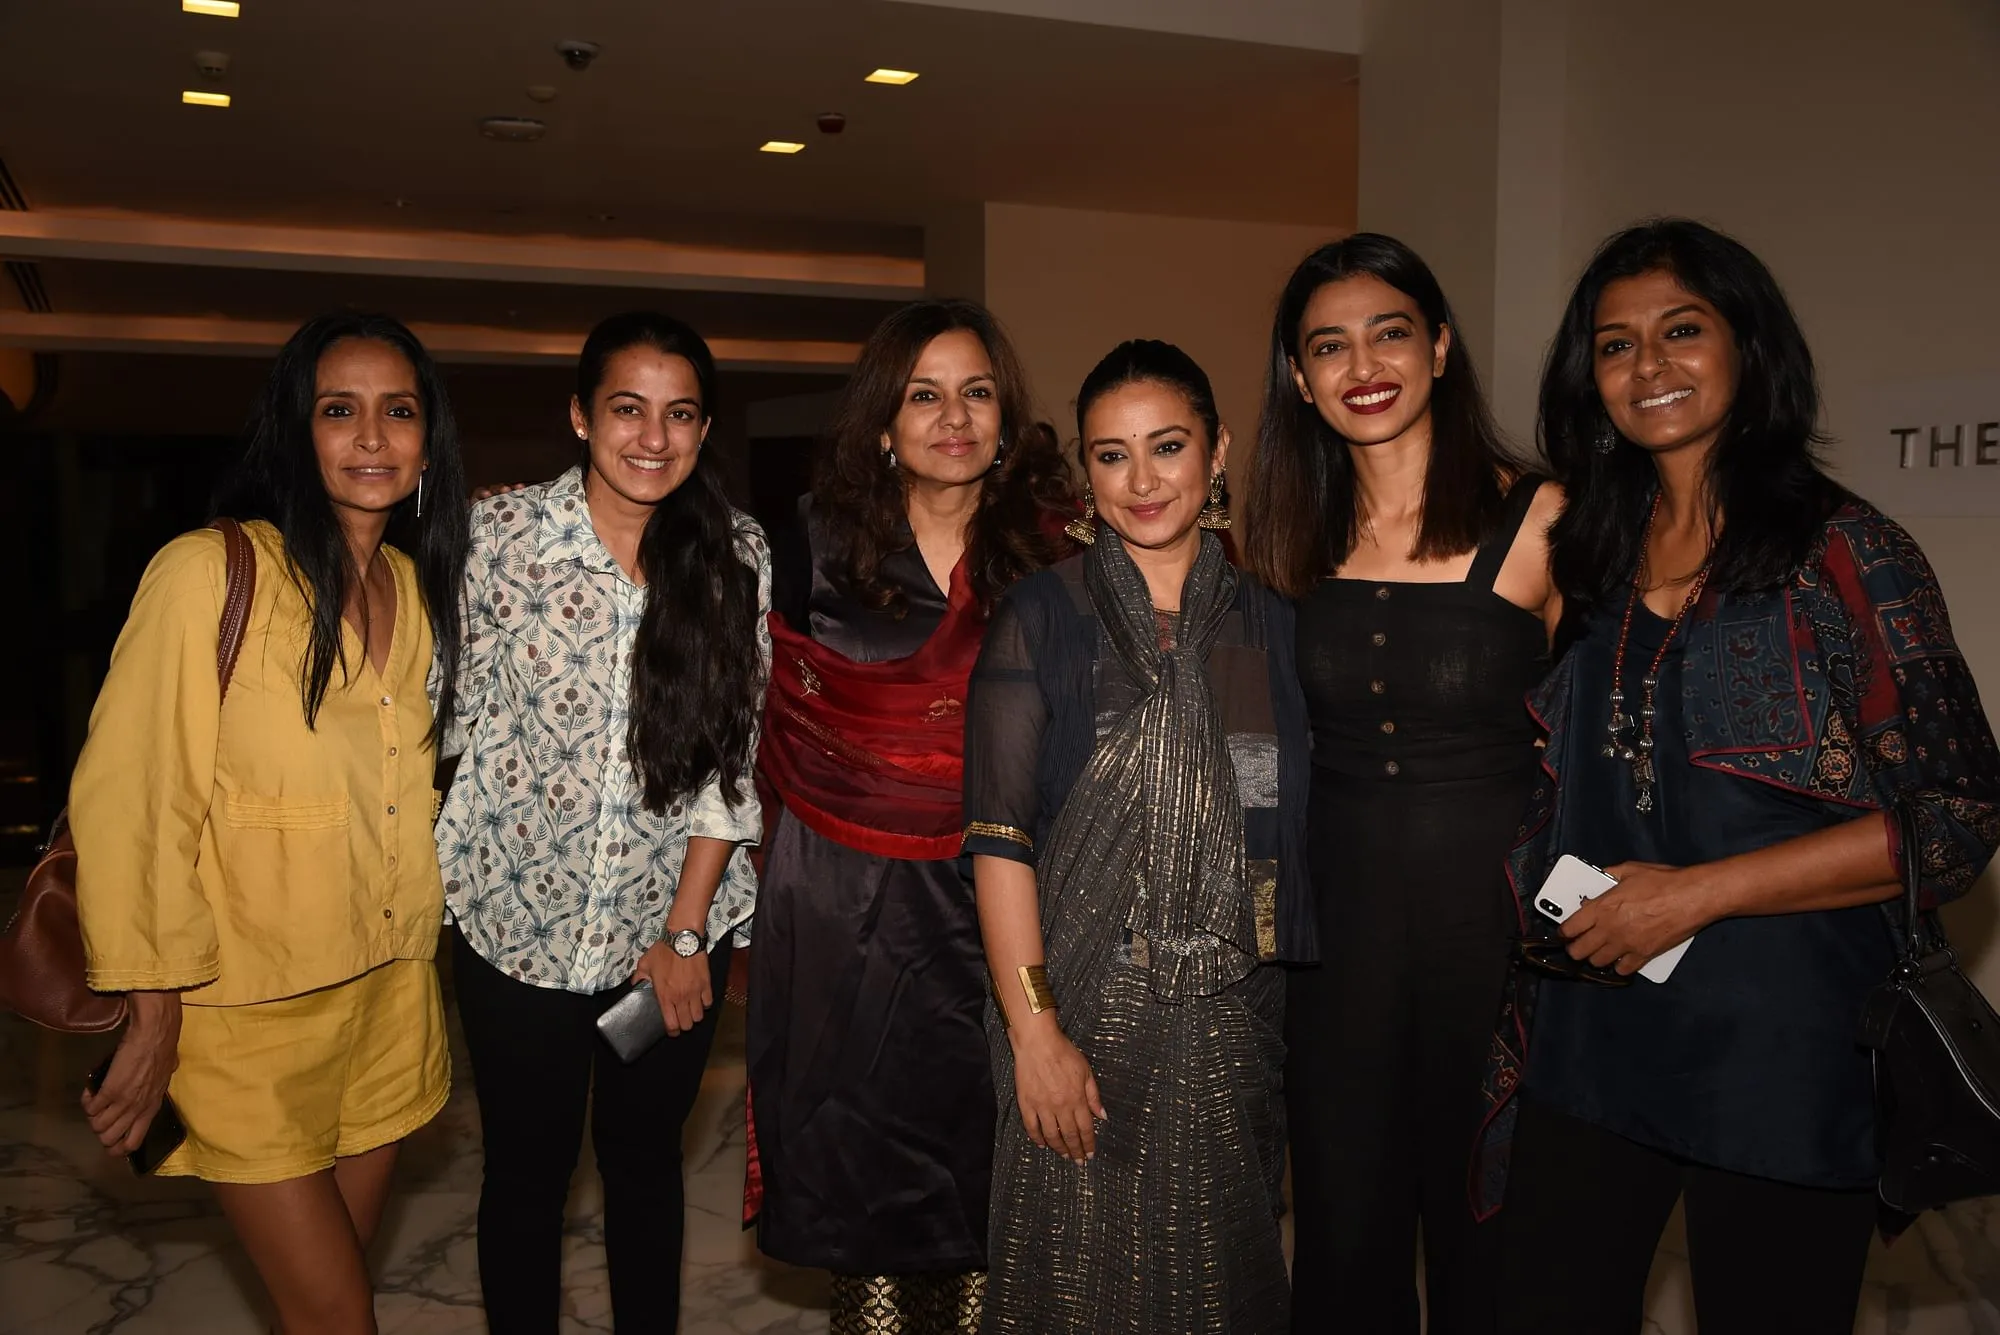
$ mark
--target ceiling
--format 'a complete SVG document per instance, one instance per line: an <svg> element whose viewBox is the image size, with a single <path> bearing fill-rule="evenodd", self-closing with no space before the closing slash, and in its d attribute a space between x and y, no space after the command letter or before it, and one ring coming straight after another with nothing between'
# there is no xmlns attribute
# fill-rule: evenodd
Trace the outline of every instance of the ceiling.
<svg viewBox="0 0 2000 1335"><path fill-rule="evenodd" d="M663 239L919 253L921 224L942 205L993 200L1249 220L1352 224L1356 58L1337 53L881 0L719 0L703 4L522 0L247 0L236 21L181 13L174 0L14 0L0 9L0 151L32 208L114 208L255 221L636 235ZM209 47L230 54L228 111L178 105L182 88L201 88L192 53ZM549 132L536 144L481 139L476 122L495 115L542 117ZM567 37L599 42L603 54L582 74L566 68L553 47ZM922 72L904 89L864 84L861 76L880 64ZM769 138L805 140L807 151L788 158L753 151ZM813 117L829 110L849 117L843 135L819 135ZM558 90L545 107L525 93L538 83Z"/></svg>
<svg viewBox="0 0 2000 1335"><path fill-rule="evenodd" d="M654 0L245 0L238 20L181 13L178 0L5 0L0 3L0 159L30 214L7 215L56 230L113 209L128 229L174 218L285 231L304 260L260 264L233 241L205 258L167 247L32 249L0 237L0 258L32 259L33 300L0 281L0 343L22 348L37 317L203 317L265 330L333 306L381 308L437 326L577 335L605 312L663 300L716 338L815 342L797 380L762 379L769 390L817 384L903 294L863 284L650 281L639 270L578 279L577 258L684 246L730 248L750 271L760 253L922 262L927 229L982 201L1351 228L1354 219L1358 59L1337 48L1353 26L1350 0L722 0L668 5ZM497 262L441 278L405 263L357 267L338 256L342 237L364 233L457 246L456 232L544 243L572 269L535 278ZM496 143L476 131L487 116L535 116L548 124L538 143ZM588 70L568 69L554 47L572 37L601 46ZM879 65L920 71L907 88L868 85L861 76ZM195 69L197 50L227 52L229 73L211 85ZM227 91L228 110L181 106L182 89ZM754 151L767 138L806 143L789 158ZM843 134L822 135L813 124L823 111L846 115ZM127 357L144 339L104 342ZM553 87L553 101L533 100L530 85Z"/></svg>

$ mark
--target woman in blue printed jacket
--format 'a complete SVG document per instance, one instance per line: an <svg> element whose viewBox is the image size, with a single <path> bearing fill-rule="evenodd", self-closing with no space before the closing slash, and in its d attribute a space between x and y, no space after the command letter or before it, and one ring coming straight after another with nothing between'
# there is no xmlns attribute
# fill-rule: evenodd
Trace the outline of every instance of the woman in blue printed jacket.
<svg viewBox="0 0 2000 1335"><path fill-rule="evenodd" d="M1473 1187L1491 1208L1504 1182L1502 1320L1504 1331L1638 1332L1652 1254L1674 1204L1683 1197L1698 1323L1703 1332L1852 1332L1880 1176L1869 1055L1855 1041L1863 1003L1892 967L1895 941L1884 909L1914 858L1927 908L1967 892L2000 842L2000 757L1926 559L1905 530L1831 481L1813 459L1819 402L1810 351L1775 279L1742 245L1697 223L1664 219L1613 236L1581 277L1551 354L1540 401L1545 444L1569 492L1550 544L1572 649L1530 703L1548 731L1545 771L1510 866L1526 932L1567 942L1540 957L1572 976L1520 990L1500 1036L1485 1154ZM1528 900L1562 853L1604 868L1618 883L1555 927ZM1630 976L1685 940L1688 948L1664 983ZM1898 831L1913 816L1916 847Z"/></svg>

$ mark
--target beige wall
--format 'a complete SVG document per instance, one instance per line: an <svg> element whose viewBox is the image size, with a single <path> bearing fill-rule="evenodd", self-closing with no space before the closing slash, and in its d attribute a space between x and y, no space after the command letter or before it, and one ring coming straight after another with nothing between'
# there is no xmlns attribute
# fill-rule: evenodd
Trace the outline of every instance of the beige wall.
<svg viewBox="0 0 2000 1335"><path fill-rule="evenodd" d="M1492 365L1497 172L1500 5L1472 0L1369 0L1364 10L1357 218L1361 230L1390 233L1417 249L1437 275L1459 321L1461 339L1483 377Z"/></svg>
<svg viewBox="0 0 2000 1335"><path fill-rule="evenodd" d="M1341 228L1206 221L989 203L985 213L985 298L1018 344L1043 411L1066 441L1075 436L1074 395L1083 378L1102 356L1126 338L1152 337L1178 344L1199 362L1211 378L1223 418L1246 444L1254 435L1276 295L1298 260L1312 248L1343 233Z"/></svg>
<svg viewBox="0 0 2000 1335"><path fill-rule="evenodd" d="M1653 213L1691 214L1735 234L1771 265L1796 307L1820 365L1834 468L1864 495L1884 487L1886 442L1874 404L1887 386L1980 375L2000 389L2000 245L2000 7L1987 0L1903 0L1892 13L1873 0L1821 0L1810 7L1736 0L1682 0L1667 13L1653 7L1552 0L1369 0L1362 84L1361 225L1402 234L1428 256L1464 317L1505 426L1520 436L1532 428L1532 388L1567 287L1605 234ZM1940 577L1963 649L1995 715L2000 715L2000 468L1964 471L1958 509L1995 517L1942 517L1889 503L1926 549ZM2000 996L2000 933L1994 925L1998 870L1955 916L1989 995Z"/></svg>

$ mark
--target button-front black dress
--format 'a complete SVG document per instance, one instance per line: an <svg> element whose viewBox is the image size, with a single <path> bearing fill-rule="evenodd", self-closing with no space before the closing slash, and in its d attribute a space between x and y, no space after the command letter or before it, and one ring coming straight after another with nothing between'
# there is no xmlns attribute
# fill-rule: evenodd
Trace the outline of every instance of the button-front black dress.
<svg viewBox="0 0 2000 1335"><path fill-rule="evenodd" d="M754 925L747 1055L764 1192L758 1224L760 1248L777 1259L847 1275L900 1275L984 1270L995 1109L984 1027L985 966L972 893L955 860L907 861L864 853L823 837L796 820L780 819L771 834ZM886 558L881 573L905 594L904 616L864 606L837 587L841 557L824 524L806 518L799 531L774 535L774 606L791 624L854 661L873 662L906 657L920 648L943 620L948 602L914 545Z"/></svg>
<svg viewBox="0 0 2000 1335"><path fill-rule="evenodd" d="M1290 975L1286 1062L1295 1209L1294 1332L1346 1329L1391 1335L1419 1330L1413 1258L1420 1219L1432 1335L1490 1329L1497 1260L1487 1228L1473 1224L1466 1183L1481 1110L1480 1085L1517 921L1503 866L1537 770L1536 735L1523 698L1549 666L1540 617L1502 599L1492 587L1529 507L1538 479L1515 486L1502 521L1458 584L1326 579L1299 606L1298 663L1314 736L1309 858L1317 897L1322 965Z"/></svg>

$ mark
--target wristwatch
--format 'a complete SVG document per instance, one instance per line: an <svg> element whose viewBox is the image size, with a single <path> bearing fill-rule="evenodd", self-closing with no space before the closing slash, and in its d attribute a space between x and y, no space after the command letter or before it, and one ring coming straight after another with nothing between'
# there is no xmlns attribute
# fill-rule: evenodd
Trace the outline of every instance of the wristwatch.
<svg viewBox="0 0 2000 1335"><path fill-rule="evenodd" d="M681 929L671 933L666 939L676 955L682 958L694 958L703 951L705 944L704 937L699 933L689 929Z"/></svg>

